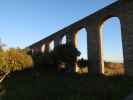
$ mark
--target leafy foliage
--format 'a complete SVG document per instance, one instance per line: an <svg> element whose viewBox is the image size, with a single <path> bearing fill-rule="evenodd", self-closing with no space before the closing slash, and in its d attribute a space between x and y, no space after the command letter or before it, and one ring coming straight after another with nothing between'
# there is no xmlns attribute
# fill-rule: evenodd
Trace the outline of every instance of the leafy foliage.
<svg viewBox="0 0 133 100"><path fill-rule="evenodd" d="M88 63L89 65L88 60L86 60L82 58L78 60L77 64L79 69L79 73L82 73L80 74L88 72L87 69L88 71ZM85 72L84 69L86 68L87 68Z"/></svg>
<svg viewBox="0 0 133 100"><path fill-rule="evenodd" d="M54 50L50 52L41 53L33 54L33 56L32 56L34 60L35 66L35 67L38 66L36 67L41 67L45 69L56 70L61 66L58 65L62 65L60 64L64 63L68 66L67 67L72 65L72 67L76 60L76 57L80 55L80 52L76 49L78 48L71 47L73 46L66 44L62 44L64 45L60 45L54 48Z"/></svg>
<svg viewBox="0 0 133 100"><path fill-rule="evenodd" d="M78 61L78 67L83 68L87 66L88 62L89 61L85 60L83 58L79 60Z"/></svg>
<svg viewBox="0 0 133 100"><path fill-rule="evenodd" d="M6 62L4 58L5 58L5 52L2 50L0 50L0 71L1 73L3 69L6 64Z"/></svg>
<svg viewBox="0 0 133 100"><path fill-rule="evenodd" d="M80 52L76 49L78 48L75 48L68 44L64 45L66 44L61 44L63 45L60 45L54 48L54 52L53 53L56 58L57 59L64 62L68 63L72 64L71 63L75 62L76 59L75 58L80 55Z"/></svg>
<svg viewBox="0 0 133 100"><path fill-rule="evenodd" d="M54 68L55 70L56 65L55 67L54 56L53 58L52 52L48 52L44 53L36 53L32 55L33 61L34 61L34 65L37 70L40 69L42 70L43 69L46 71L51 70L51 72Z"/></svg>
<svg viewBox="0 0 133 100"><path fill-rule="evenodd" d="M32 58L28 55L27 54L27 53L22 50L14 49L12 48L6 51L2 51L1 49L0 54L0 70L6 73L6 72L10 72L18 70L22 70L26 68L32 67L33 63Z"/></svg>

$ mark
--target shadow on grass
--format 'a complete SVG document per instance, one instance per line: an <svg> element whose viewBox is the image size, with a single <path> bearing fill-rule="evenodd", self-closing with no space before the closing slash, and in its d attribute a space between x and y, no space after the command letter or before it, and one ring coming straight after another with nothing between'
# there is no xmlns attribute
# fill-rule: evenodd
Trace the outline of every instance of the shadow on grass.
<svg viewBox="0 0 133 100"><path fill-rule="evenodd" d="M1 96L2 100L121 100L130 93L133 89L133 79L129 77L123 76L112 77L98 76L87 75L69 74L65 74L65 75L57 73L48 73L41 71L43 72L38 72L34 70L28 70L21 72L17 72L13 73L1 84L3 91L5 91Z"/></svg>

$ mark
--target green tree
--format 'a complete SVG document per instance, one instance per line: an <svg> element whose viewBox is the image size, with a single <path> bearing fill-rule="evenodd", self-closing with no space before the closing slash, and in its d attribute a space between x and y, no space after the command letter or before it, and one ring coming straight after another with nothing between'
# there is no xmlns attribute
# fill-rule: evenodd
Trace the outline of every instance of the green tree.
<svg viewBox="0 0 133 100"><path fill-rule="evenodd" d="M32 55L34 62L35 68L39 69L43 69L44 67L44 70L55 71L57 71L60 66L60 65L65 64L66 67L64 67L68 70L72 71L74 66L74 65L76 61L77 56L81 55L79 54L81 53L77 50L78 49L73 47L69 44L61 44L63 45L59 45L55 47L53 51L49 52L42 53L38 53L32 54ZM72 70L71 69L72 67Z"/></svg>
<svg viewBox="0 0 133 100"><path fill-rule="evenodd" d="M82 58L80 59L79 59L77 63L79 68L80 68L81 73L85 72L83 70L86 66L87 68L88 62L88 61Z"/></svg>
<svg viewBox="0 0 133 100"><path fill-rule="evenodd" d="M7 50L5 59L6 61L6 65L7 69L11 71L22 70L26 68L31 67L33 63L32 60L32 59L28 54L27 56L26 52L19 50L11 48L12 49Z"/></svg>
<svg viewBox="0 0 133 100"><path fill-rule="evenodd" d="M31 56L27 55L27 53L22 50L18 49L20 50L12 48L4 52L1 52L2 57L1 55L0 60L2 63L0 63L0 70L4 72L5 74L2 80L1 81L10 73L15 71L19 71L27 68L31 68L33 66L33 62Z"/></svg>
<svg viewBox="0 0 133 100"><path fill-rule="evenodd" d="M2 70L5 65L6 65L6 61L4 60L5 54L6 53L2 50L0 50L0 73L2 73L4 71Z"/></svg>
<svg viewBox="0 0 133 100"><path fill-rule="evenodd" d="M51 52L39 53L32 54L32 57L34 61L34 66L36 69L37 70L43 70L47 72L56 71L56 64L53 54L52 50Z"/></svg>
<svg viewBox="0 0 133 100"><path fill-rule="evenodd" d="M69 44L63 44L61 45L60 45L56 47L55 47L53 52L54 58L56 62L61 62L65 63L67 68L69 69L67 70L73 71L74 69L74 65L76 61L77 56L81 55L80 54L80 53L77 48L75 48Z"/></svg>

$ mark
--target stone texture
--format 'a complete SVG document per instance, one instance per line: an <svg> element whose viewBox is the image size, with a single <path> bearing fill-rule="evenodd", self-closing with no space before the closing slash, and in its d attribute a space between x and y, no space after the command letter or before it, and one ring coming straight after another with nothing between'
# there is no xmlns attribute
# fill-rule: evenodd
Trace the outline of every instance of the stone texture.
<svg viewBox="0 0 133 100"><path fill-rule="evenodd" d="M67 40L72 43L73 46L76 47L76 35L79 30L83 28L85 28L87 32L87 40L88 52L87 50L88 56L88 60L91 61L92 67L91 65L91 70L90 70L92 74L101 74L103 71L104 70L103 65L103 57L102 50L103 52L102 44L101 39L102 41L102 36L100 32L100 29L103 23L108 19L112 17L117 17L119 18L121 23L122 37L123 52L124 58L125 71L127 75L132 76L133 76L133 0L120 0L98 11L93 14L86 17L80 20L61 30L42 40L33 44L30 46L28 47L31 49L35 52L41 52L41 48L43 44L49 44L50 41L55 40L55 46L59 45L60 44L60 40L57 39L57 37L62 37L66 35L67 36ZM48 51L49 46L46 46L46 51Z"/></svg>

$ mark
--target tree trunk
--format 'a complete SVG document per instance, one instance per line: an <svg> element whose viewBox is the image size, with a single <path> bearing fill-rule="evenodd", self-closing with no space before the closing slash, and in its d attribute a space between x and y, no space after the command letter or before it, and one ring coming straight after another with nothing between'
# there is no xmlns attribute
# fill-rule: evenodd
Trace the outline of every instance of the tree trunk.
<svg viewBox="0 0 133 100"><path fill-rule="evenodd" d="M5 75L0 79L0 83L4 82L3 81L10 72L9 70L6 74L5 72Z"/></svg>

